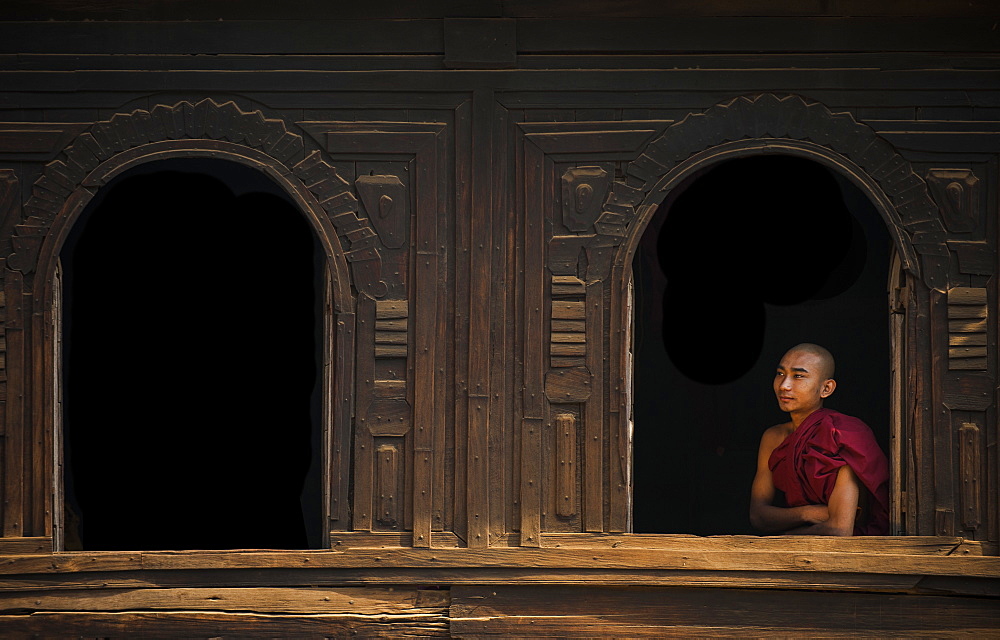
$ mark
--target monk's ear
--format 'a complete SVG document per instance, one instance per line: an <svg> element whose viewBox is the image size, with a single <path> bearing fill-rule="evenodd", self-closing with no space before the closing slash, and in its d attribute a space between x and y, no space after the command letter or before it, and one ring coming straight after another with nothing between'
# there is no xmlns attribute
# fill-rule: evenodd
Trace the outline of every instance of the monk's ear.
<svg viewBox="0 0 1000 640"><path fill-rule="evenodd" d="M830 396L834 391L836 387L836 381L832 378L826 380L823 384L820 392L821 398L826 398Z"/></svg>

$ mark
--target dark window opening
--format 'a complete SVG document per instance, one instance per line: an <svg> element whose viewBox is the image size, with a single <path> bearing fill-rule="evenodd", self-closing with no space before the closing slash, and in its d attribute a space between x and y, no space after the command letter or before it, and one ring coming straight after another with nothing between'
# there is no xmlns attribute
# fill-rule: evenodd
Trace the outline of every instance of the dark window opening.
<svg viewBox="0 0 1000 640"><path fill-rule="evenodd" d="M634 531L708 535L757 533L748 522L748 503L760 436L765 428L788 420L778 408L771 389L774 369L783 352L799 342L816 342L831 350L836 359L838 388L826 406L862 419L871 426L884 451L888 452L890 388L887 280L892 243L881 217L866 196L845 178L813 161L787 156L760 156L723 162L694 177L671 194L643 236L633 263L635 296L634 395Z"/></svg>
<svg viewBox="0 0 1000 640"><path fill-rule="evenodd" d="M61 254L63 274L63 400L65 515L65 547L89 550L275 548L321 547L321 378L323 253L309 224L284 193L263 174L239 164L212 159L154 161L123 174L101 189L80 217Z"/></svg>

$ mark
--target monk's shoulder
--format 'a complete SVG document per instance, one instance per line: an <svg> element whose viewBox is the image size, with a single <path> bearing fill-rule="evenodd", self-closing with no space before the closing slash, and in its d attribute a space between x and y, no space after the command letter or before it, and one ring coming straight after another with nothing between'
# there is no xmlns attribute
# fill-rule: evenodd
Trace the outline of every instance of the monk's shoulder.
<svg viewBox="0 0 1000 640"><path fill-rule="evenodd" d="M766 429L762 435L761 440L761 448L765 450L772 450L782 443L793 430L791 422L772 426Z"/></svg>

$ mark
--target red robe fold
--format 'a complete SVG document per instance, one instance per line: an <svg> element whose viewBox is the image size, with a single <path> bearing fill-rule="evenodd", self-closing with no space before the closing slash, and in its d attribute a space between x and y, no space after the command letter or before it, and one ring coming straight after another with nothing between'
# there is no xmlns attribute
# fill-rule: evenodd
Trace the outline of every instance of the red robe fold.
<svg viewBox="0 0 1000 640"><path fill-rule="evenodd" d="M775 487L783 492L789 507L828 503L834 488L839 468L848 464L869 494L867 521L855 520L854 535L888 535L888 463L870 428L860 420L829 409L821 408L808 416L771 454L768 463Z"/></svg>

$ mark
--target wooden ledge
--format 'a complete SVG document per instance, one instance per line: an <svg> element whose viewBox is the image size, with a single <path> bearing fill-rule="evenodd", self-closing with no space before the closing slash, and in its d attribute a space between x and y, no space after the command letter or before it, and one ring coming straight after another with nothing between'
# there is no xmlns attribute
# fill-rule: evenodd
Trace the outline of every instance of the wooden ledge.
<svg viewBox="0 0 1000 640"><path fill-rule="evenodd" d="M880 552L846 551L818 544L811 547L805 543L775 537L761 547L750 548L728 547L714 542L676 549L654 548L591 548L389 549L358 548L345 550L276 551L272 550L116 552L70 552L0 556L0 575L67 574L86 572L165 571L263 569L347 571L355 572L409 569L447 572L467 569L528 570L538 573L586 571L595 574L620 572L637 573L661 571L789 572L927 576L954 576L997 579L1000 574L1000 557L942 553L949 545L919 545L914 548L923 552L904 553L898 548ZM961 548L964 543L956 542L952 548Z"/></svg>

